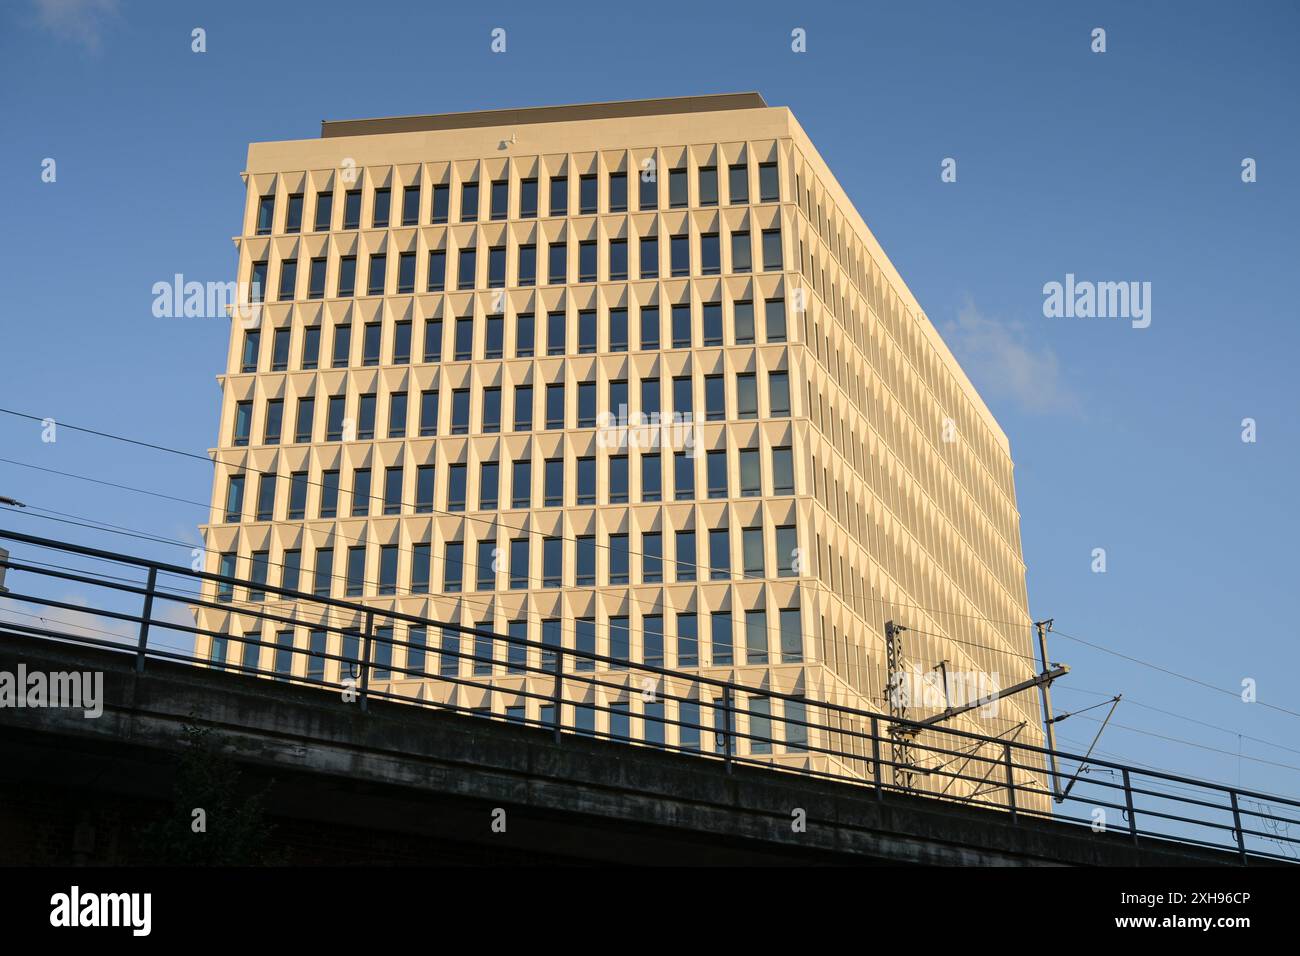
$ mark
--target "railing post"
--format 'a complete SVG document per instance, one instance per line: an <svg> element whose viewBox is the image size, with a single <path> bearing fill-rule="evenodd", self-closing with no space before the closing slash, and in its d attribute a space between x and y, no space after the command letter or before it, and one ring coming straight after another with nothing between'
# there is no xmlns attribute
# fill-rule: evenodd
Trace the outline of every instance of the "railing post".
<svg viewBox="0 0 1300 956"><path fill-rule="evenodd" d="M1010 741L1004 744L1004 763L1007 775L1008 806L1013 823L1017 821L1013 767Z"/></svg>
<svg viewBox="0 0 1300 956"><path fill-rule="evenodd" d="M732 688L729 684L724 687L723 708L724 761L726 770L729 774L733 772L733 750L734 744L732 736L732 717L734 704L733 699Z"/></svg>
<svg viewBox="0 0 1300 956"><path fill-rule="evenodd" d="M1245 845L1245 840L1237 794L1235 790L1230 790L1231 805L1233 813L1235 833L1236 835L1240 858L1243 865L1247 864L1247 855Z"/></svg>
<svg viewBox="0 0 1300 956"><path fill-rule="evenodd" d="M148 571L145 594L139 631L136 670L141 675L144 671L150 620L152 615L154 595L156 586L157 570L156 566L151 566Z"/></svg>
<svg viewBox="0 0 1300 956"><path fill-rule="evenodd" d="M561 743L563 692L563 649L562 645L556 648L555 657L555 681L553 695L554 721L554 735L556 743Z"/></svg>
<svg viewBox="0 0 1300 956"><path fill-rule="evenodd" d="M1122 777L1129 824L1129 829L1132 840L1135 845L1138 843L1138 833L1135 820L1135 813L1132 794L1129 769L1127 767L1122 770Z"/></svg>
<svg viewBox="0 0 1300 956"><path fill-rule="evenodd" d="M362 644L360 699L360 707L363 712L368 712L368 689L374 614L373 610L367 610L365 617L365 625Z"/></svg>
<svg viewBox="0 0 1300 956"><path fill-rule="evenodd" d="M872 746L875 790L877 799L883 800L882 779L882 771L880 763L880 753L878 731L878 719L872 715L870 722L872 741Z"/></svg>

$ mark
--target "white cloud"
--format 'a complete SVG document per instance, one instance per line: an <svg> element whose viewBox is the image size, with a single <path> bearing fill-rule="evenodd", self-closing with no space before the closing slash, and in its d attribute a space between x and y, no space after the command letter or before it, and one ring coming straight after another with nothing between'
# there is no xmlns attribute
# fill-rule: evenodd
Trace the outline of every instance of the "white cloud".
<svg viewBox="0 0 1300 956"><path fill-rule="evenodd" d="M1035 348L1029 343L1024 324L1015 322L1002 322L985 317L969 299L959 312L956 320L945 325L942 335L981 394L1010 398L1026 411L1040 414L1077 413L1081 410L1078 397L1063 379L1056 353L1049 347Z"/></svg>
<svg viewBox="0 0 1300 956"><path fill-rule="evenodd" d="M118 8L118 0L33 0L37 19L41 27L61 39L79 43L90 50L97 50L101 45L107 21L116 16Z"/></svg>

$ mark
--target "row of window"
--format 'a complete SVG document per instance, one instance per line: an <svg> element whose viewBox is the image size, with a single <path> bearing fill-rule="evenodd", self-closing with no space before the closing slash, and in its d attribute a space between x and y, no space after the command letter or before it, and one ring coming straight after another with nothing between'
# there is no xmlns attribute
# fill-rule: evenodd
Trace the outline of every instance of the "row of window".
<svg viewBox="0 0 1300 956"><path fill-rule="evenodd" d="M372 194L370 228L387 228L392 225L412 226L419 225L422 201L420 183L399 187L400 215L395 215L392 187L376 187ZM609 213L629 212L628 172L614 171L607 173L604 208ZM569 176L552 174L547 183L548 216L567 217L571 213ZM577 176L577 204L572 210L582 215L600 213L599 177L595 173ZM509 178L489 181L487 217L492 220L508 220L512 208ZM726 179L729 204L742 206L750 201L748 163L729 164ZM480 221L482 185L477 181L460 183L458 221L464 223ZM537 177L519 179L516 216L523 219L538 217L540 188ZM697 168L697 205L719 206L719 171L714 165ZM659 184L655 169L649 167L638 176L637 209L647 211L659 208ZM452 190L450 184L431 185L429 222L436 224L450 222ZM668 171L668 207L687 208L690 202L687 168L673 168ZM777 163L758 164L759 202L765 203L781 201ZM359 188L343 191L342 230L361 229L363 190ZM334 191L317 192L312 223L316 232L330 231L334 220ZM290 234L301 233L304 224L305 196L301 192L287 195L283 231ZM275 226L276 197L274 193L258 197L255 225L256 235L271 235Z"/></svg>
<svg viewBox="0 0 1300 956"><path fill-rule="evenodd" d="M417 544L410 549L409 588L399 581L399 548L396 544L379 546L377 581L365 579L367 549L365 545L347 547L343 595L353 597L483 591L609 586L731 580L734 573L746 579L767 579L767 543L762 526L740 528L741 566L733 572L731 559L732 535L727 526L705 531L709 563L698 565L697 532L680 530L673 532L675 552L667 568L673 581L666 581L662 532L642 532L639 580L633 581L627 533L610 533L598 547L596 536L540 536L540 552L535 551L532 535L511 539L504 548L493 538L470 543L476 563L467 567L466 541L449 541L444 544L441 590L431 588L433 545ZM797 577L802 573L796 526L775 526L772 539L777 577ZM318 596L332 596L335 586L334 547L317 548L311 591ZM268 584L269 552L262 549L251 553L247 601L265 601L267 592L257 586ZM301 549L284 551L280 588L298 591L303 571ZM237 554L229 551L220 555L220 573L233 577ZM218 590L219 601L234 601L234 587L223 583ZM573 574L566 572L565 550L573 547ZM535 574L531 558L537 556L542 573ZM605 559L598 563L598 551L604 549Z"/></svg>
<svg viewBox="0 0 1300 956"><path fill-rule="evenodd" d="M515 314L511 319L513 358L592 354L626 352L630 344L629 309L610 308L602 315L597 309L579 309L573 319L565 308L544 313L544 342L539 346L537 316L532 312ZM497 314L485 316L480 333L473 315L455 318L448 324L441 317L423 320L422 353L413 352L414 322L405 319L394 323L388 364L410 364L413 354L422 354L424 363L441 363L446 355L445 324L452 325L451 361L506 358L507 317ZM670 305L669 340L673 349L703 347L756 344L755 304L750 300L733 301L730 312L730 336L726 335L723 304L716 301L700 304L698 321L690 304ZM643 306L636 312L637 340L640 350L661 350L664 346L659 306ZM786 342L786 312L783 298L763 300L764 340L767 344ZM380 366L383 356L383 323L378 321L362 323L360 357L362 366ZM349 368L353 350L353 325L349 321L333 325L329 368ZM299 368L310 371L321 367L322 325L303 326ZM271 330L270 371L289 370L292 350L292 327L286 326ZM240 352L239 372L254 373L260 370L263 332L252 328L245 333Z"/></svg>
<svg viewBox="0 0 1300 956"><path fill-rule="evenodd" d="M543 383L540 397L534 384L512 386L513 426L515 433L536 431L536 403L542 398L544 430L629 427L667 430L676 426L688 426L696 421L695 391L697 378L702 379L703 404L702 421L752 420L759 418L760 406L757 373L734 373L729 416L726 374L674 376L671 381L671 409L662 410L661 378L640 379L640 407L631 406L627 380L609 380L605 407L599 405L597 382L578 382L572 410L567 406L565 382ZM388 393L387 430L376 431L377 393L358 395L355 418L347 417L347 395L326 396L325 441L373 440L378 435L406 439L411 423L410 397L406 391ZM479 387L476 413L471 415L472 388L451 389L449 435L477 433L498 434L503 430L503 389L499 386ZM260 445L287 444L290 437L285 431L285 398L265 400ZM767 418L790 416L789 375L784 371L767 372ZM419 393L417 432L421 438L440 434L440 390L430 388ZM298 397L292 433L294 443L312 443L315 433L316 397ZM236 401L232 440L236 447L248 446L252 440L253 400Z"/></svg>
<svg viewBox="0 0 1300 956"><path fill-rule="evenodd" d="M381 493L375 493L371 467L352 469L350 501L341 506L340 470L323 470L319 482L312 482L306 470L287 475L288 489L280 519L277 490L281 476L271 472L259 474L253 518L258 521L307 519L309 487L318 486L317 518L330 519L342 516L365 517L377 512L388 515L467 511L469 465L451 462L445 469L446 493L444 509L436 509L438 465L430 464L415 468L414 501L403 497L406 471L400 464L383 469ZM541 470L542 507L574 507L631 503L629 455L623 454L607 457L603 500L598 502L596 457L577 457L566 480L566 460L561 457L544 459ZM485 460L478 465L477 511L532 509L535 499L532 460L525 458L508 463L509 488L502 489L502 463ZM733 498L727 450L723 449L692 453L685 451L671 453L673 501L696 501L696 464L703 459L705 499ZM664 455L644 452L639 457L638 504L664 501L663 478ZM764 497L759 449L737 449L738 498ZM790 447L771 448L770 497L794 495L793 453ZM228 476L223 516L228 524L244 520L247 475L238 473Z"/></svg>
<svg viewBox="0 0 1300 956"><path fill-rule="evenodd" d="M577 282L582 283L630 280L628 239L609 238L604 270L601 274L596 239L577 242ZM687 234L669 236L669 277L718 276L723 272L721 237L717 232L700 234L699 273L692 273L691 237ZM485 277L479 277L479 250L471 246L456 251L456 290L507 287L507 250L504 245L487 248ZM546 246L546 282L551 285L570 284L570 244L562 238ZM730 232L728 272L740 274L753 272L751 236L747 229ZM532 243L519 245L512 286L527 287L538 285L538 246ZM388 253L378 251L369 255L363 295L388 295ZM429 250L423 290L440 293L450 287L447 271L448 249ZM780 227L761 230L761 265L764 272L780 272L784 268ZM644 280L661 277L659 240L655 235L638 238L639 258L638 278ZM417 289L417 252L398 252L395 293L412 295ZM356 255L339 256L336 277L336 297L347 298L358 295ZM298 298L298 258L280 260L276 301L292 301ZM323 299L326 295L328 258L314 257L308 262L306 298ZM255 260L251 272L251 301L262 302L269 288L268 261Z"/></svg>
<svg viewBox="0 0 1300 956"><path fill-rule="evenodd" d="M392 626L376 627L371 659L373 680L387 680L431 676L452 677L526 673L528 668L555 669L556 656L551 647L612 658L615 663L601 667L619 668L619 663L685 667L802 663L803 657L800 608L781 608L776 613L776 628L769 627L769 614L764 606L738 611L715 611L705 615L684 612L674 615L672 631L665 631L663 615L644 615L635 621L627 616L611 616L602 628L595 618L575 618L570 629L559 619L540 620L540 641L546 649L530 648L519 642L538 639L530 635L528 620L509 621L504 635L495 634L491 621L477 626L484 634L467 634L448 628L403 625L399 637ZM334 648L327 650L327 630L309 628L305 671L301 676L324 680L327 653L346 660L338 663L346 677L361 657L360 632L349 630L334 637ZM275 671L288 675L295 630L282 630L276 633L277 655ZM595 671L597 662L583 656L568 656L566 671ZM209 659L218 663L228 661L226 637L214 636ZM242 666L260 670L258 645L244 642ZM408 646L398 647L399 673L393 674L395 639ZM429 630L441 635L438 648L428 645ZM707 639L701 642L700 617L708 628ZM260 632L249 632L246 637L260 641ZM773 630L777 638L775 649L770 647ZM739 644L735 633L737 623L741 629ZM573 638L564 640L566 630Z"/></svg>

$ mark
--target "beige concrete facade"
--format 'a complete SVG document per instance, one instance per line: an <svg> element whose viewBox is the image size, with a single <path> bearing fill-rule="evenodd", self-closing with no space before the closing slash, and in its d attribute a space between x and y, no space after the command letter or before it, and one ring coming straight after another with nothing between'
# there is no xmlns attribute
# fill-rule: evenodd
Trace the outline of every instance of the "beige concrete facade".
<svg viewBox="0 0 1300 956"><path fill-rule="evenodd" d="M224 372L207 569L355 598L371 606L528 636L822 700L886 711L885 620L902 623L904 660L924 673L938 665L1008 687L1035 672L1008 441L790 111L745 95L325 124L323 138L251 145L237 278L265 289L265 302L247 321L235 316ZM714 725L713 701L706 693L697 713L647 694L642 673L602 667L599 704L616 712L567 710L563 721L691 747L664 718ZM299 655L242 645L250 595L234 594L228 611L201 611L201 624L230 638L199 642L200 654L337 680L335 665L312 661L311 613L286 633ZM513 674L500 643L489 674L461 661L458 690L436 680L396 679L375 686L514 717L525 681L549 694L550 680ZM769 759L801 766L861 766L810 754L775 699L740 702L740 729L778 738ZM1022 694L952 725L1041 744L1036 695ZM619 430L602 417L625 402L634 426L640 413L687 417L689 428ZM427 632L424 661L390 661L439 673L440 634ZM859 753L852 738L815 734L810 744ZM567 180L565 208L551 208L553 182ZM498 549L492 569L480 568L483 547ZM536 701L523 705L528 719L545 719ZM460 591L451 590L461 545ZM692 697L698 684L664 689Z"/></svg>

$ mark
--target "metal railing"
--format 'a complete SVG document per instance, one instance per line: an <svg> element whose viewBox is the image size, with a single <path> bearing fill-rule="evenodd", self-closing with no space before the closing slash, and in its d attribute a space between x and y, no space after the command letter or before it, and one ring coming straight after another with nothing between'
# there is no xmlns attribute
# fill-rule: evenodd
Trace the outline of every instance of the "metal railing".
<svg viewBox="0 0 1300 956"><path fill-rule="evenodd" d="M861 785L877 800L890 791L1004 810L1014 822L1027 815L1119 833L1130 842L1167 841L1235 852L1240 859L1300 860L1300 801L1057 750L1060 776L1074 778L1070 796L1053 804L1059 788L1046 769L1049 751L1038 746L952 727L926 725L836 703L585 650L559 642L538 641L330 597L0 529L0 539L29 546L48 561L11 555L0 564L7 573L5 599L46 613L8 610L36 623L0 619L0 625L14 632L133 654L140 674L150 659L168 660L329 690L364 711L373 699L452 710L549 729L560 742L570 733L685 753L715 762L724 774L740 764ZM236 635L161 615L161 601L252 619L257 626ZM104 600L96 607L22 589L28 581L102 588ZM73 560L110 563L137 577L68 565ZM244 648L241 662L213 658L219 642ZM488 699L487 709L453 700L457 688ZM886 758L901 737L907 737L910 764ZM110 609L111 599L140 602L138 612ZM187 647L169 647L159 633L182 633ZM457 636L433 648L426 639L434 631ZM278 629L274 641L263 640L267 624ZM406 640L397 638L396 625L406 625ZM632 720L641 721L641 734L632 734Z"/></svg>

